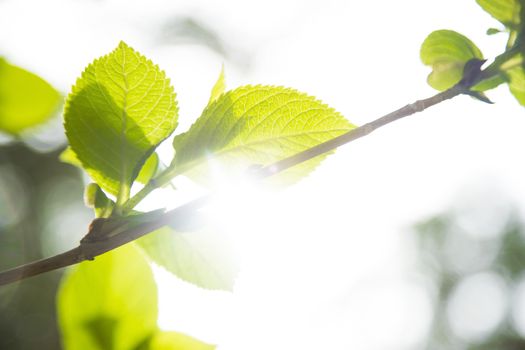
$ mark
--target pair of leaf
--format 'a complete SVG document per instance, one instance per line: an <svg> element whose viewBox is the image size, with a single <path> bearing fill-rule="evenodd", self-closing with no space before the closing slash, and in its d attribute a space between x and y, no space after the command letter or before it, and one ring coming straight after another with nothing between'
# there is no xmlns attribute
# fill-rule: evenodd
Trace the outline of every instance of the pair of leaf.
<svg viewBox="0 0 525 350"><path fill-rule="evenodd" d="M161 331L157 325L157 289L151 269L145 257L135 244L128 244L104 255L91 262L85 262L73 267L63 279L57 297L58 315L64 349L109 350L211 350L216 348L179 333Z"/></svg>
<svg viewBox="0 0 525 350"><path fill-rule="evenodd" d="M471 88L476 91L485 91L506 82L511 92L521 104L525 106L525 89L522 85L525 81L525 72L523 66L523 45L516 41L520 37L524 23L522 4L520 0L477 0L478 4L486 11L505 26L509 34L506 52L496 59L498 66L496 75L489 78ZM478 47L466 37L456 32L449 30L439 30L430 34L422 44L420 55L423 63L432 67L432 71L428 78L429 85L438 90L442 91L452 87L464 78L464 69L468 62L475 59L482 60L483 56Z"/></svg>
<svg viewBox="0 0 525 350"><path fill-rule="evenodd" d="M56 113L61 102L61 95L48 83L38 76L23 69L9 63L4 59L0 58L0 131L13 135L18 135L26 130L45 122Z"/></svg>
<svg viewBox="0 0 525 350"><path fill-rule="evenodd" d="M129 187L144 159L175 127L177 118L175 96L163 72L142 56L122 42L115 51L97 60L87 68L69 96L65 116L65 127L71 147L70 158L78 157L80 164L103 189L113 194L118 193L123 184ZM338 113L314 98L290 89L267 86L246 86L225 93L224 73L222 73L213 89L209 102L202 115L188 131L175 137L174 142L177 157L172 161L176 171L207 183L210 177L208 160L213 157L233 178L252 164L266 165L316 145L355 128ZM211 248L216 245L207 233L176 233L166 228L142 240L141 245L152 259L185 280L206 288L231 290L233 282L231 263L224 264L224 254L214 253ZM320 156L287 173L290 182L306 174L325 157Z"/></svg>

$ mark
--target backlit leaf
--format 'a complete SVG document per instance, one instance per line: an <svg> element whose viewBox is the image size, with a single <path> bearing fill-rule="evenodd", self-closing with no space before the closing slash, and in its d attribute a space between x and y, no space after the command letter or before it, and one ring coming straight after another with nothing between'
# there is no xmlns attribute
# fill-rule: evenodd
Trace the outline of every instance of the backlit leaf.
<svg viewBox="0 0 525 350"><path fill-rule="evenodd" d="M200 178L210 178L209 168L210 164L217 164L221 169L230 174L238 174L244 172L252 164L267 165L292 155L347 132L355 127L336 111L312 97L294 90L281 87L265 86L244 86L228 92L222 95L205 109L201 116L193 125L188 132L178 135L174 139L176 154L175 160L176 166L183 168L198 164L198 169L188 174ZM326 155L322 155L284 172L287 181L293 181L311 171Z"/></svg>
<svg viewBox="0 0 525 350"><path fill-rule="evenodd" d="M477 3L487 12L496 19L502 23L506 26L512 29L517 29L520 22L520 12L521 8L519 0L476 0Z"/></svg>
<svg viewBox="0 0 525 350"><path fill-rule="evenodd" d="M12 65L0 57L0 131L12 134L18 134L29 128L33 127L46 121L57 112L62 99L60 94L51 85L41 78L36 75L16 66Z"/></svg>
<svg viewBox="0 0 525 350"><path fill-rule="evenodd" d="M177 232L167 226L137 240L139 245L153 261L166 269L181 279L206 289L221 290L232 290L238 270L233 250L227 237L218 233L207 232L206 228L186 233Z"/></svg>
<svg viewBox="0 0 525 350"><path fill-rule="evenodd" d="M473 58L482 59L483 57L481 52L474 43L464 36L454 31L448 30L439 30L433 32L426 38L421 47L420 55L422 62L426 65L432 66L432 70L427 80L430 86L441 91L452 87L462 79L463 75L463 69L466 63Z"/></svg>
<svg viewBox="0 0 525 350"><path fill-rule="evenodd" d="M177 124L177 106L174 93L169 81L161 70L149 60L122 42L113 52L96 60L88 66L76 83L68 97L65 112L65 129L71 147L90 176L105 190L115 195L124 188L129 188L137 175L142 165L154 150L156 146L172 133Z"/></svg>

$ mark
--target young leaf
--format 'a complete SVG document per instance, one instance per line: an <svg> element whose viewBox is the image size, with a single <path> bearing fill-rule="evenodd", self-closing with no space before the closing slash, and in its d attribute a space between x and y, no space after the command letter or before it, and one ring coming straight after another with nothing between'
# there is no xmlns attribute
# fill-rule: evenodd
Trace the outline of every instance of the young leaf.
<svg viewBox="0 0 525 350"><path fill-rule="evenodd" d="M177 232L167 226L139 239L138 244L154 262L162 266L181 279L194 284L202 288L214 290L232 290L234 281L238 271L232 248L227 237L209 232L205 228L195 232L183 233Z"/></svg>
<svg viewBox="0 0 525 350"><path fill-rule="evenodd" d="M122 350L133 349L157 331L157 291L152 272L143 254L134 245L129 244L98 257L93 261L84 262L74 267L64 278L59 289L57 302L59 323L62 334L62 341L65 349Z"/></svg>
<svg viewBox="0 0 525 350"><path fill-rule="evenodd" d="M521 8L520 4L520 0L476 0L477 3L487 12L497 20L504 24L507 27L511 29L518 29L520 21L520 12Z"/></svg>
<svg viewBox="0 0 525 350"><path fill-rule="evenodd" d="M132 182L135 178L143 164L160 142L170 135L177 125L177 106L173 89L165 75L157 66L122 42L113 52L96 60L88 66L76 83L68 97L64 115L66 133L71 147L90 176L105 190L113 194L119 194L120 199L125 200Z"/></svg>
<svg viewBox="0 0 525 350"><path fill-rule="evenodd" d="M226 86L225 82L224 65L221 69L221 71L218 79L214 86L213 86L208 104L209 105L216 100L217 100L218 97L224 93Z"/></svg>
<svg viewBox="0 0 525 350"><path fill-rule="evenodd" d="M61 102L61 95L51 85L41 78L36 75L16 66L10 64L5 60L0 57L0 131L15 135L46 121L56 113Z"/></svg>
<svg viewBox="0 0 525 350"><path fill-rule="evenodd" d="M506 47L509 49L514 46L522 29L522 6L523 0L477 0L477 3L486 11L497 20L504 24L509 34Z"/></svg>
<svg viewBox="0 0 525 350"><path fill-rule="evenodd" d="M198 170L187 175L207 178L209 175L207 159L214 158L215 162L223 164L225 170L233 174L243 172L252 164L266 165L287 157L347 132L355 127L337 112L314 98L291 89L269 86L244 86L225 93L205 109L201 116L186 133L178 135L173 139L176 152L175 165L182 169L199 164ZM299 166L294 167L295 172L287 171L291 175L289 180L293 181L311 171L326 155L315 158Z"/></svg>
<svg viewBox="0 0 525 350"><path fill-rule="evenodd" d="M429 85L440 91L445 90L453 86L463 78L463 70L466 63L474 58L483 59L482 53L473 42L464 36L454 31L448 30L439 30L433 32L426 38L421 47L420 55L422 62L426 65L432 66L432 70L427 80Z"/></svg>

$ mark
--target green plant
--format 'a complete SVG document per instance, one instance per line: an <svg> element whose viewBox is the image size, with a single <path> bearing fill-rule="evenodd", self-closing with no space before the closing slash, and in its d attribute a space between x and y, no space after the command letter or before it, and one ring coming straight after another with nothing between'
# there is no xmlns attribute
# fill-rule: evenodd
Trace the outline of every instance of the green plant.
<svg viewBox="0 0 525 350"><path fill-rule="evenodd" d="M210 244L209 228L197 228L182 240L179 232L187 231L187 224L209 200L208 195L171 211L136 212L134 208L155 189L169 184L175 176L186 175L205 185L210 182L209 157L221 164L231 178L241 178L247 174L259 181L291 183L313 170L329 152L339 146L366 135L382 126L462 94L466 94L485 102L490 102L483 92L502 84L508 84L511 92L521 104L525 104L525 73L523 69L522 2L517 1L477 1L481 6L505 26L509 38L504 52L483 68L485 61L482 53L471 40L456 32L443 29L430 34L422 45L421 56L423 63L433 67L427 82L441 92L429 98L417 101L363 126L357 128L335 111L314 98L291 89L269 86L245 86L226 92L223 72L212 90L210 99L201 116L189 130L173 137L175 156L167 166L161 165L154 150L176 130L178 113L175 93L163 71L123 42L112 52L96 60L86 68L68 96L64 112L65 128L70 146L61 156L64 161L83 168L95 182L86 187L86 204L93 208L96 216L79 246L63 254L0 273L0 285L62 267L104 256L79 265L66 276L59 297L61 323L66 347L132 349L162 348L159 342L166 342L168 348L178 342L194 342L180 335L163 333L156 328L156 311L155 288L148 265L149 258L183 279L205 288L230 290L234 280L235 267L219 258L212 264L196 260L193 250ZM18 135L25 128L42 121L49 113L47 108L26 125L0 127L7 132ZM147 325L137 329L135 309L126 306L135 298L148 301L140 313ZM137 295L130 293L123 301L118 290L137 290L132 283L144 286ZM65 309L71 310L75 304L89 305L89 301L95 305L66 315ZM81 284L96 286L97 294L85 295ZM121 271L132 267L137 273L131 282ZM137 181L145 185L132 197L131 190ZM49 105L56 105L56 94L49 93ZM22 112L6 112L2 120L12 120L9 114ZM5 88L0 93L7 94L14 90ZM136 244L119 248L134 240ZM120 337L121 333L135 337ZM8 80L0 75L0 82Z"/></svg>

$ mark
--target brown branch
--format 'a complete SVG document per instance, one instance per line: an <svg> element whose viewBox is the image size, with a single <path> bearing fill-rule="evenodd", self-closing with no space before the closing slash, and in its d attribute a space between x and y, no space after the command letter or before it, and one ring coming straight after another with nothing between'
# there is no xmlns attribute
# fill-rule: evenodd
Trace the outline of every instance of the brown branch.
<svg viewBox="0 0 525 350"><path fill-rule="evenodd" d="M205 196L187 203L160 216L132 227L114 236L106 236L98 241L81 243L78 247L61 254L45 259L26 264L0 273L0 286L67 266L76 264L85 260L91 260L98 256L141 237L155 230L167 225L176 225L187 220L206 204L210 196ZM449 89L439 93L429 98L416 101L382 117L335 138L294 155L259 169L254 173L255 177L262 179L273 175L332 150L340 146L367 135L381 127L392 122L424 110L432 106L467 92L465 88L459 84Z"/></svg>
<svg viewBox="0 0 525 350"><path fill-rule="evenodd" d="M105 238L99 241L83 243L76 247L66 252L51 257L26 264L6 271L0 272L0 286L15 282L20 280L64 267L76 264L86 260L92 260L96 257L141 237L166 225L174 225L188 219L197 212L200 207L201 209L209 198L206 196L194 200L165 213L154 220L144 222L125 231L120 234Z"/></svg>
<svg viewBox="0 0 525 350"><path fill-rule="evenodd" d="M432 106L466 92L464 88L459 84L449 89L439 93L431 97L414 102L369 123L365 124L346 133L286 158L276 162L261 169L256 173L256 177L264 178L276 174L296 165L306 161L367 135L381 127L392 122L424 110Z"/></svg>

